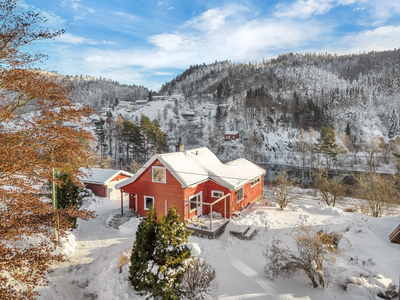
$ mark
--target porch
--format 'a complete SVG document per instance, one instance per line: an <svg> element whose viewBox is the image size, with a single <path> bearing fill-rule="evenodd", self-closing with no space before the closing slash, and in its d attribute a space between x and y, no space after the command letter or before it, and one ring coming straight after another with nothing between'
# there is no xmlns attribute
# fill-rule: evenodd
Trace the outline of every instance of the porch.
<svg viewBox="0 0 400 300"><path fill-rule="evenodd" d="M187 228L193 231L193 235L203 237L207 237L213 239L218 237L224 232L226 227L230 221L230 220L220 216L214 215L214 217L207 215L203 216L196 216L191 218L187 220Z"/></svg>

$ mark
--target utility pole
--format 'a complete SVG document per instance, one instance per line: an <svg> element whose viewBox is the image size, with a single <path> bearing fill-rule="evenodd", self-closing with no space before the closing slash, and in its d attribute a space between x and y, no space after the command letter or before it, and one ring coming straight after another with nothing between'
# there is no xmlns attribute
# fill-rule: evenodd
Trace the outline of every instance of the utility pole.
<svg viewBox="0 0 400 300"><path fill-rule="evenodd" d="M56 169L54 166L52 170L53 175L52 186L52 204L54 209L56 210L58 209L57 194L57 186L55 182L56 174ZM53 229L55 240L54 246L54 250L56 249L57 245L57 241L59 241L58 229L59 223L58 214L57 216L57 224L54 224ZM52 160L54 163L53 148L52 150Z"/></svg>

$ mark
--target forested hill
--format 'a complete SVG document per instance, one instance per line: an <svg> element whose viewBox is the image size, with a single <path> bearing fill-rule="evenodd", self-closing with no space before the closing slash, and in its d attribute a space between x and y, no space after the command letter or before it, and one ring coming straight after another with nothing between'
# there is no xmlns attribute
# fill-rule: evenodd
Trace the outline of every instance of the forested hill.
<svg viewBox="0 0 400 300"><path fill-rule="evenodd" d="M64 80L70 82L72 91L71 98L75 101L87 106L89 106L97 110L99 110L104 107L113 107L120 101L130 101L132 102L136 100L145 99L148 97L149 91L146 87L141 86L120 84L115 81L103 78L97 78L90 76L70 76L66 76L51 72L42 71L48 76L56 77L59 80Z"/></svg>
<svg viewBox="0 0 400 300"><path fill-rule="evenodd" d="M278 56L276 59L264 60L256 64L246 63L217 62L209 65L196 65L191 67L171 81L163 85L160 92L165 95L177 93L182 93L188 97L198 96L205 94L213 94L215 103L224 103L230 98L236 101L244 101L242 108L255 118L269 119L271 121L277 121L276 117L282 122L297 128L311 128L318 129L325 125L329 124L339 131L344 131L348 122L353 134L362 134L363 129L374 130L380 130L384 135L388 135L389 119L393 108L399 109L400 102L400 50L374 52L339 56L327 54L295 54L291 53Z"/></svg>
<svg viewBox="0 0 400 300"><path fill-rule="evenodd" d="M299 150L300 129L308 130L310 148L315 141L321 128L329 124L337 133L337 140L349 153L366 151L367 144L375 137L380 139L379 144L385 149L400 133L399 118L397 112L400 107L400 50L339 56L327 54L286 54L270 60L263 60L258 63L233 63L226 61L192 66L171 81L164 84L158 94L168 96L163 99L150 101L147 105L135 105L129 110L120 106L116 108L116 101L131 101L148 98L149 90L145 87L121 85L113 81L80 76L66 78L72 82L72 99L99 110L103 107L113 107L112 116L107 122L108 129L104 127L105 139L109 141L108 149L101 152L117 158L118 142L123 143L115 134L118 130L118 117L139 124L142 114L150 118L166 134L169 151L174 151L176 143L181 139L187 148L207 146L223 160L246 157L259 161L268 161L280 154L289 156ZM223 140L225 131L238 131L240 139L233 142Z"/></svg>

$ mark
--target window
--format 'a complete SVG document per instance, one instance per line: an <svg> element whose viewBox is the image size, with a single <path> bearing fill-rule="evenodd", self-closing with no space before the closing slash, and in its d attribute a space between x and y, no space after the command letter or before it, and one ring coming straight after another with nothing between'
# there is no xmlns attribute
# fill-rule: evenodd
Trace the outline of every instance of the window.
<svg viewBox="0 0 400 300"><path fill-rule="evenodd" d="M242 199L243 201L244 195L244 189L243 187L239 189L236 192L236 199L237 203L241 201Z"/></svg>
<svg viewBox="0 0 400 300"><path fill-rule="evenodd" d="M153 182L166 183L166 168L162 167L153 167L152 170L152 180Z"/></svg>
<svg viewBox="0 0 400 300"><path fill-rule="evenodd" d="M223 195L224 197L224 193L221 191L212 190L211 193L211 197L218 198L222 197Z"/></svg>
<svg viewBox="0 0 400 300"><path fill-rule="evenodd" d="M197 209L197 203L193 202L190 202L190 212L191 212ZM196 201L195 197L194 199L189 200L191 201Z"/></svg>
<svg viewBox="0 0 400 300"><path fill-rule="evenodd" d="M189 197L189 201L197 201L195 202L191 202L189 203L190 211L191 212L197 209L200 204L199 202L201 202L201 196L202 195L198 194L194 196L190 198Z"/></svg>
<svg viewBox="0 0 400 300"><path fill-rule="evenodd" d="M155 205L154 204L154 197L148 196L144 196L144 208L145 210L149 210L151 206Z"/></svg>
<svg viewBox="0 0 400 300"><path fill-rule="evenodd" d="M255 186L256 185L260 182L260 177L257 178L252 181L251 182L251 187Z"/></svg>

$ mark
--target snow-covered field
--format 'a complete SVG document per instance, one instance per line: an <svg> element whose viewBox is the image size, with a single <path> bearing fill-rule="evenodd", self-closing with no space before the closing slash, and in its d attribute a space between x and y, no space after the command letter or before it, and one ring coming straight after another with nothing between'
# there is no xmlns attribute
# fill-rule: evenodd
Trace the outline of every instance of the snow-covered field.
<svg viewBox="0 0 400 300"><path fill-rule="evenodd" d="M390 243L388 236L400 222L400 215L383 218L375 218L356 213L347 213L339 208L325 207L309 197L301 197L282 212L278 207L268 206L263 202L256 203L232 223L256 226L258 231L252 240L240 240L226 232L217 239L213 240L191 236L189 240L192 249L216 270L217 276L210 299L327 299L371 299L373 293L386 288L392 282L398 285L400 270L400 246ZM130 253L130 248L134 240L138 219L132 219L117 230L106 226L106 222L110 215L119 213L119 202L112 202L99 198L87 207L95 211L98 217L87 222L79 220L79 228L70 234L69 242L64 244L62 251L66 254L69 260L54 267L54 273L49 275L49 286L40 290L42 299L145 299L136 295L128 281L128 265L123 266L121 274L117 265L120 254L124 252ZM326 290L314 289L303 272L299 271L289 278L279 277L272 281L267 279L264 274L266 260L263 255L263 251L272 241L275 235L285 239L292 230L301 225L322 227L326 230L341 232L345 238L340 241L339 246L341 253L336 261L332 281ZM349 279L358 284L349 284L346 292L338 283Z"/></svg>

